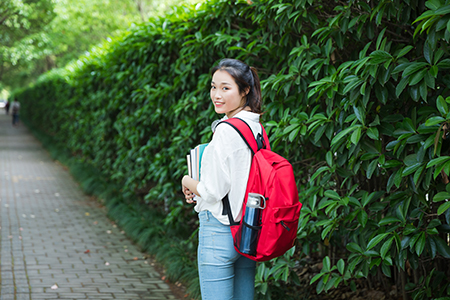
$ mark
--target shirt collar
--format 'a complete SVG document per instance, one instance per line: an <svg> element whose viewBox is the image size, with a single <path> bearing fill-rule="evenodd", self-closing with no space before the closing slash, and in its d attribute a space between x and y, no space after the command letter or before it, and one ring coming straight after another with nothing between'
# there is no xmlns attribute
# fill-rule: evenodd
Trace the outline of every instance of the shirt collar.
<svg viewBox="0 0 450 300"><path fill-rule="evenodd" d="M260 114L244 110L241 111L239 111L235 116L234 114L233 118L239 118L248 120L256 122L259 122L260 116ZM225 120L229 118L225 115L221 120Z"/></svg>
<svg viewBox="0 0 450 300"><path fill-rule="evenodd" d="M260 120L260 114L255 113L253 112L242 110L235 115L234 118L240 118L248 121L259 122ZM213 121L212 125L211 123L211 128L214 133L216 127L220 122L228 119L228 118L225 114L221 119Z"/></svg>

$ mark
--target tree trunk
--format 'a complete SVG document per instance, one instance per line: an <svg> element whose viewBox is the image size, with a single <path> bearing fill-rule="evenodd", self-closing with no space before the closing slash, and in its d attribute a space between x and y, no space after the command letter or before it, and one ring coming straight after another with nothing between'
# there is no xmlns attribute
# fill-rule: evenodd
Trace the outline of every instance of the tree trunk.
<svg viewBox="0 0 450 300"><path fill-rule="evenodd" d="M405 288L406 284L406 277L405 272L406 271L402 270L400 272L401 281L401 285L402 293L403 300L408 300L408 296L407 296Z"/></svg>
<svg viewBox="0 0 450 300"><path fill-rule="evenodd" d="M144 11L142 0L135 0L135 1L137 8L137 9L140 14L142 21L145 22L147 18L146 15L146 13Z"/></svg>

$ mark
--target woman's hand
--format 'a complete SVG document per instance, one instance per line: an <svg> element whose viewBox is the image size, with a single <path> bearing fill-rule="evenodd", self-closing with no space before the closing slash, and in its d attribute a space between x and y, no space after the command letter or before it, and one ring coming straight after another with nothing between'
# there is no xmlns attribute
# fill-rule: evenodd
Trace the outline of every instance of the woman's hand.
<svg viewBox="0 0 450 300"><path fill-rule="evenodd" d="M182 190L185 196L186 202L190 204L195 203L195 201L193 199L195 195L195 194L190 191L187 187L183 186L182 185Z"/></svg>
<svg viewBox="0 0 450 300"><path fill-rule="evenodd" d="M182 187L182 191L185 196L186 202L190 204L195 203L197 202L193 199L195 196L196 189L198 182L189 177L190 176L185 175L182 180L181 183ZM194 190L194 192L190 190L193 188ZM188 186L191 186L191 189L188 188Z"/></svg>

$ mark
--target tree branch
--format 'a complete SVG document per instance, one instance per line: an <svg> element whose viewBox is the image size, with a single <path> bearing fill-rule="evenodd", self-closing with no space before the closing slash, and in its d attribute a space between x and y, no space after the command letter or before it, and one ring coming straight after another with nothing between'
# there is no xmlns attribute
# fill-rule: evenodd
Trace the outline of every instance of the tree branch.
<svg viewBox="0 0 450 300"><path fill-rule="evenodd" d="M10 16L8 13L9 10L6 10L5 13L6 16L0 21L0 25L2 25Z"/></svg>

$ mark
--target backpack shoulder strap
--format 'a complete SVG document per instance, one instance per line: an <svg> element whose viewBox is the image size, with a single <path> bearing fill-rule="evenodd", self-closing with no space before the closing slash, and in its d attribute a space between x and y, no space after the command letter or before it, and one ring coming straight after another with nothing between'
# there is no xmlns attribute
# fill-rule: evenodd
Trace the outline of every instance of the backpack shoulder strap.
<svg viewBox="0 0 450 300"><path fill-rule="evenodd" d="M229 222L231 226L240 224L240 222L235 222L232 215L230 203L228 197L228 195L227 195L222 199L223 205L222 215L227 215L228 217Z"/></svg>
<svg viewBox="0 0 450 300"><path fill-rule="evenodd" d="M264 127L263 127L261 123L262 132L263 134L263 138L265 149L270 150L271 150L271 149L268 137Z"/></svg>
<svg viewBox="0 0 450 300"><path fill-rule="evenodd" d="M222 123L226 123L234 128L240 135L251 150L253 155L260 149L265 148L270 150L270 146L268 138L264 128L261 123L261 127L262 135L258 132L258 137L260 137L259 142L255 137L251 128L248 123L243 120L239 118L231 118L220 122Z"/></svg>

